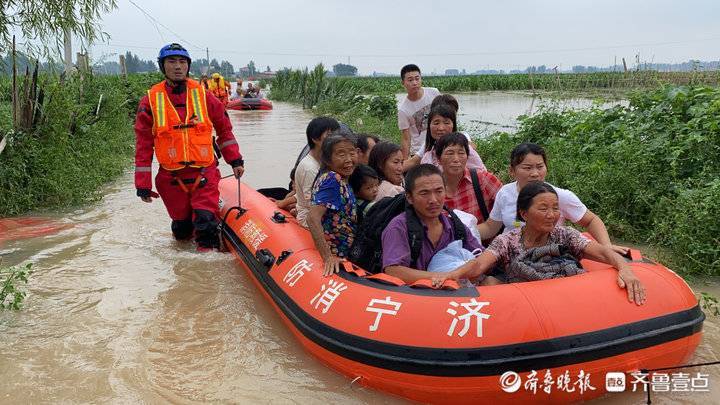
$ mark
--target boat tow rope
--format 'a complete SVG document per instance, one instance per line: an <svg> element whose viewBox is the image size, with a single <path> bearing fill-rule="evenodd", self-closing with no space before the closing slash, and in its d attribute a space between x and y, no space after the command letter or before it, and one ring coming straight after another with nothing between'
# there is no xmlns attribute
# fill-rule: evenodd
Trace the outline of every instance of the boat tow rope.
<svg viewBox="0 0 720 405"><path fill-rule="evenodd" d="M640 373L650 376L653 372L671 370L689 368L707 366L715 365L719 365L720 361L713 361L715 362L710 362L691 364L680 366L668 367L652 369L639 369ZM647 395L647 399L646 404L652 404L651 397L651 389L647 386L651 383L645 379L643 382Z"/></svg>

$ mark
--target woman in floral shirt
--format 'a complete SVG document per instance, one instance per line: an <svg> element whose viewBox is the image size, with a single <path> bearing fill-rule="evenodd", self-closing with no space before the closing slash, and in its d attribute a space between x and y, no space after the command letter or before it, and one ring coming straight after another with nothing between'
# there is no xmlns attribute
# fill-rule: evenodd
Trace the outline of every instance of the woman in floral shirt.
<svg viewBox="0 0 720 405"><path fill-rule="evenodd" d="M321 146L321 169L314 183L311 200L311 206L308 219L308 225L315 244L325 263L323 275L327 276L335 272L339 272L341 262L348 254L354 238L356 223L356 199L347 181L354 170L357 160L357 149L354 136L350 132L339 130L326 137Z"/></svg>
<svg viewBox="0 0 720 405"><path fill-rule="evenodd" d="M560 211L557 193L553 187L545 182L533 181L524 186L519 194L517 202L517 218L525 222L524 226L498 236L480 256L451 272L439 274L433 278L433 284L438 287L447 278L458 280L464 278L474 279L486 273L497 264L505 268L505 270L523 268L522 260L527 258L526 253L533 249L549 250L548 248L560 249L567 252L577 260L583 257L613 265L618 270L617 285L627 290L628 300L641 306L645 301L645 288L622 258L609 247L587 239L574 229L556 225L560 215ZM536 271L516 271L509 281L530 281L564 276L561 271L549 276ZM527 278L528 273L534 276Z"/></svg>

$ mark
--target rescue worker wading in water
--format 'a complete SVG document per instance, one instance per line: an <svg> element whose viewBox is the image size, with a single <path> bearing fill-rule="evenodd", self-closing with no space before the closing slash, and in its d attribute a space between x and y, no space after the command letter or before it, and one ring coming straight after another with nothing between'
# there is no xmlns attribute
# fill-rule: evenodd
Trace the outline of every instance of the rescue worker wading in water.
<svg viewBox="0 0 720 405"><path fill-rule="evenodd" d="M227 104L229 97L231 86L228 82L226 82L223 76L218 73L212 73L211 79L208 83L208 89L225 105Z"/></svg>
<svg viewBox="0 0 720 405"><path fill-rule="evenodd" d="M179 240L191 239L194 232L198 250L203 251L218 247L218 214L220 173L213 149L213 128L217 135L217 144L225 161L232 166L235 177L239 178L244 172L242 156L232 131L232 126L224 107L218 99L209 93L198 82L188 78L191 59L187 51L180 45L174 43L161 48L157 62L166 79L150 88L147 95L140 102L135 122L136 144L135 186L139 197L145 202L152 202L152 198L161 197L172 220L171 227L174 237ZM152 168L153 151L160 166L155 181L158 193L152 192Z"/></svg>

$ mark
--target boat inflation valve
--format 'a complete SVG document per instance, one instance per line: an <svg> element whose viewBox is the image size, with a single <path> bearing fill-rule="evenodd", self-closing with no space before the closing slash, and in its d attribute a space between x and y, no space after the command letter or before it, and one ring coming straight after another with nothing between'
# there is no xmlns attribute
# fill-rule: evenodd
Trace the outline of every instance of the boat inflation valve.
<svg viewBox="0 0 720 405"><path fill-rule="evenodd" d="M269 269L274 263L275 262L275 258L271 252L267 249L263 248L258 250L255 255L257 260L264 266Z"/></svg>
<svg viewBox="0 0 720 405"><path fill-rule="evenodd" d="M271 219L272 219L273 222L278 223L287 223L287 221L285 215L278 211L275 211Z"/></svg>

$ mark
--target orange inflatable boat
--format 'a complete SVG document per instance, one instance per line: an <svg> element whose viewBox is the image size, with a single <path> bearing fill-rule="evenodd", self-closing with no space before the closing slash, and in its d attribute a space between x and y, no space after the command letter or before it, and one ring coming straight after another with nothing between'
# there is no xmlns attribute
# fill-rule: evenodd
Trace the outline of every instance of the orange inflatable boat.
<svg viewBox="0 0 720 405"><path fill-rule="evenodd" d="M299 226L289 214L277 211L275 204L246 185L241 185L242 209L238 209L238 183L232 177L221 180L223 240L301 344L326 365L348 376L354 382L416 401L431 403L563 403L589 400L615 390L619 372L627 376L627 389L632 390L630 372L685 364L699 344L704 315L688 285L673 272L632 252L631 266L646 287L648 299L644 306L633 305L616 283L616 271L606 265L583 260L587 273L562 279L474 288L445 285L443 289L432 289L423 281L410 285L388 275L370 275L348 264L342 273L323 278L323 263L308 231Z"/></svg>

